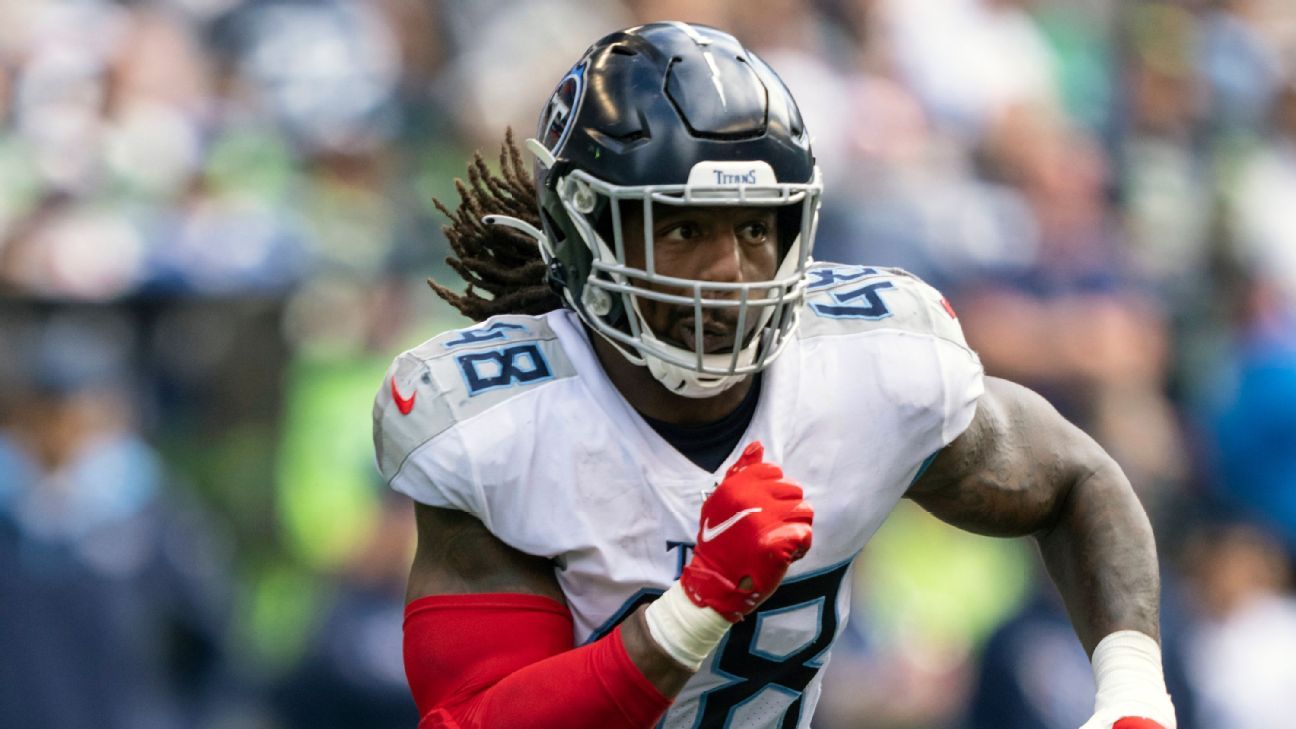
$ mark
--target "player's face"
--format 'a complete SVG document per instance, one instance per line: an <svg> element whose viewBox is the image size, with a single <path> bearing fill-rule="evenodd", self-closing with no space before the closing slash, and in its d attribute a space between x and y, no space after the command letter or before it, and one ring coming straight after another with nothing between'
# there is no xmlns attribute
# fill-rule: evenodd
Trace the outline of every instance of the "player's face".
<svg viewBox="0 0 1296 729"><path fill-rule="evenodd" d="M720 283L746 283L773 279L778 266L779 242L777 238L776 212L773 208L753 207L706 207L654 205L652 226L655 273L673 277ZM647 323L659 338L688 350L711 354L730 351L739 335L737 331L738 308L703 308L703 342L696 342L694 309L689 306L661 302L640 298L640 309ZM641 209L630 205L622 223L627 262L631 267L643 269L645 265L644 229ZM691 296L693 291L654 283L648 288L665 293ZM749 331L755 327L759 312L749 312L746 320ZM738 298L738 292L723 295L712 293L713 298Z"/></svg>

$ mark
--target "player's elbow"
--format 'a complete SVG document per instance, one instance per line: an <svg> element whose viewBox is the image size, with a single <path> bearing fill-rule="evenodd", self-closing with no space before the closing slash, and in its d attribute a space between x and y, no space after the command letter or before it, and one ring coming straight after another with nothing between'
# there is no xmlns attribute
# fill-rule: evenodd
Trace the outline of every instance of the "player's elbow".
<svg viewBox="0 0 1296 729"><path fill-rule="evenodd" d="M1073 533L1077 531L1083 532L1133 521L1146 522L1146 517L1130 482L1121 467L1110 455L1095 444L1077 452L1073 464L1067 470L1071 474L1057 503L1051 514L1036 534L1038 539L1045 540L1059 532Z"/></svg>

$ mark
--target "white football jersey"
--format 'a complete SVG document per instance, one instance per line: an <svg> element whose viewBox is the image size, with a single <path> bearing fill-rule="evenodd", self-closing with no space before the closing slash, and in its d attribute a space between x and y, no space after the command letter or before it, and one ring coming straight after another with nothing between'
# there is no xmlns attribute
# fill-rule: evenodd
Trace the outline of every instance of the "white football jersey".
<svg viewBox="0 0 1296 729"><path fill-rule="evenodd" d="M910 274L893 269L817 264L810 270L811 288L795 338L765 372L758 403L747 432L717 471L704 471L671 446L636 413L608 380L575 314L562 309L542 316L503 316L437 337L395 359L376 401L374 415L377 463L391 487L424 504L469 512L512 548L551 559L574 619L578 645L601 637L638 606L661 594L679 575L696 538L701 504L748 442L761 441L770 460L801 486L815 511L813 547L759 610L734 626L678 697L661 725L670 729L807 727L820 693L821 670L847 618L851 563L931 457L968 427L983 387L981 362L967 346L953 311L938 292Z"/></svg>

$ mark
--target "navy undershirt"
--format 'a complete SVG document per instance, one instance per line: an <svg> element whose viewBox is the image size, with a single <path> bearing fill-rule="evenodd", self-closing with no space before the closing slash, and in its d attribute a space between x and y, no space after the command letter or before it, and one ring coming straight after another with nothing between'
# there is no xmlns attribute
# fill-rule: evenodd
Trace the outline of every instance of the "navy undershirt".
<svg viewBox="0 0 1296 729"><path fill-rule="evenodd" d="M761 387L761 375L757 374L749 391L734 411L715 422L692 425L675 424L640 415L666 441L691 461L708 472L714 472L733 451L748 428L757 406Z"/></svg>

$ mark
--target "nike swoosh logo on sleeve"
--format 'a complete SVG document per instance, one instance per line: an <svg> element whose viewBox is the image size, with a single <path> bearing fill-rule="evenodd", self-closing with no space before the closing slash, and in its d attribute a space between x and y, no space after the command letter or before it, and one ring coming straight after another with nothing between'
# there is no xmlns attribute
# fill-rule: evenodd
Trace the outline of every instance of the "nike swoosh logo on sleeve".
<svg viewBox="0 0 1296 729"><path fill-rule="evenodd" d="M417 395L417 390L408 398L402 397L397 388L394 376L391 380L391 393L399 411L403 415L407 415L412 411Z"/></svg>
<svg viewBox="0 0 1296 729"><path fill-rule="evenodd" d="M763 508L757 507L753 507L738 512L722 522L714 526L712 526L704 522L701 532L701 541L706 542L712 540L733 526L749 514L761 512Z"/></svg>

